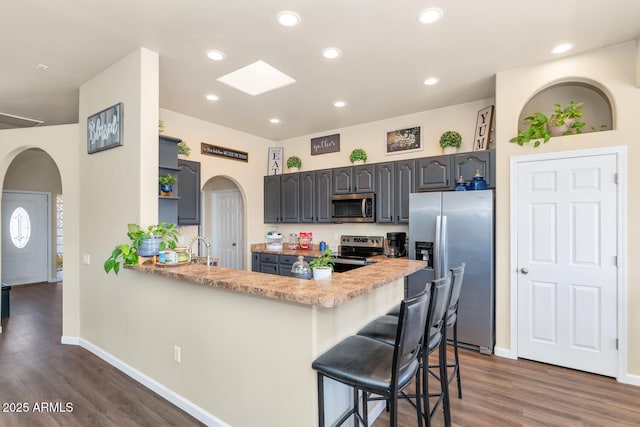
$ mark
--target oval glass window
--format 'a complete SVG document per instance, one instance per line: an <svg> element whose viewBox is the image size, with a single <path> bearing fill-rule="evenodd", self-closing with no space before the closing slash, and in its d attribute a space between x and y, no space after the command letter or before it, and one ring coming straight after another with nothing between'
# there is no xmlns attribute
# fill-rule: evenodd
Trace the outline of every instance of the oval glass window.
<svg viewBox="0 0 640 427"><path fill-rule="evenodd" d="M26 210L22 207L18 207L11 213L9 228L10 226L10 236L13 243L17 248L24 248L30 239L31 229L30 217Z"/></svg>

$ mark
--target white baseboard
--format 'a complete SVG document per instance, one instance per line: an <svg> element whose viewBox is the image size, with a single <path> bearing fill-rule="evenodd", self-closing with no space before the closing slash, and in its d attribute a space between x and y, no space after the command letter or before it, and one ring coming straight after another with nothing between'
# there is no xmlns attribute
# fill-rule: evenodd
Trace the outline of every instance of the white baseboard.
<svg viewBox="0 0 640 427"><path fill-rule="evenodd" d="M385 409L386 405L385 401L378 401L372 406L370 408L368 404L368 414L369 426L371 426Z"/></svg>
<svg viewBox="0 0 640 427"><path fill-rule="evenodd" d="M498 347L494 347L494 354L497 356L512 359L517 359L517 356L513 355L511 351L511 349L502 348Z"/></svg>
<svg viewBox="0 0 640 427"><path fill-rule="evenodd" d="M75 337L63 336L61 340L62 344L77 345L92 353L141 384L208 426L213 427L232 427L192 402L178 394L119 359L95 345L83 339Z"/></svg>
<svg viewBox="0 0 640 427"><path fill-rule="evenodd" d="M627 373L617 378L617 381L621 383L637 386L640 386L640 375L629 374Z"/></svg>

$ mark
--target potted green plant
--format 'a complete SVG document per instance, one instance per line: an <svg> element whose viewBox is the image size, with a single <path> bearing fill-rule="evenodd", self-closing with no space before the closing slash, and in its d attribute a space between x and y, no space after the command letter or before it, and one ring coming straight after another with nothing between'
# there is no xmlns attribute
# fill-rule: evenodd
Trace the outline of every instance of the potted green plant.
<svg viewBox="0 0 640 427"><path fill-rule="evenodd" d="M177 178L170 174L166 174L164 175L160 175L158 180L160 185L160 196L172 196L173 192L172 186L177 182Z"/></svg>
<svg viewBox="0 0 640 427"><path fill-rule="evenodd" d="M570 101L569 106L563 107L559 104L554 104L554 111L549 118L547 126L552 137L558 136L576 134L582 133L582 129L585 125L585 122L577 121L583 114L582 107L584 103L575 103L574 101Z"/></svg>
<svg viewBox="0 0 640 427"><path fill-rule="evenodd" d="M160 134L164 132L165 128L165 124L163 120L161 119L159 119L158 124L158 133Z"/></svg>
<svg viewBox="0 0 640 427"><path fill-rule="evenodd" d="M191 150L188 145L185 141L180 141L177 146L179 156L180 155L189 156Z"/></svg>
<svg viewBox="0 0 640 427"><path fill-rule="evenodd" d="M450 130L443 133L440 138L439 142L444 151L444 154L452 154L456 152L458 148L460 148L462 141L462 136L456 131Z"/></svg>
<svg viewBox="0 0 640 427"><path fill-rule="evenodd" d="M329 280L333 271L334 265L334 257L331 249L327 248L322 254L314 258L309 262L309 266L312 271L314 280Z"/></svg>
<svg viewBox="0 0 640 427"><path fill-rule="evenodd" d="M349 158L352 164L360 164L364 163L367 159L367 155L365 150L360 148L357 148L353 150L352 151Z"/></svg>
<svg viewBox="0 0 640 427"><path fill-rule="evenodd" d="M124 243L116 246L109 257L104 263L104 269L107 274L112 270L118 275L121 264L128 265L137 265L139 256L148 257L157 255L161 251L167 248L175 249L177 245L177 241L178 231L175 224L162 222L156 225L152 225L144 229L137 224L128 224L128 230L127 235L130 239L130 243Z"/></svg>
<svg viewBox="0 0 640 427"><path fill-rule="evenodd" d="M551 136L547 127L548 119L544 114L537 112L527 117L523 120L530 125L529 127L523 131L519 130L517 136L510 139L510 142L514 142L521 146L531 141L534 141L534 147L539 147L541 139L544 143L548 142Z"/></svg>
<svg viewBox="0 0 640 427"><path fill-rule="evenodd" d="M301 168L302 162L300 158L296 156L290 156L287 160L287 166L290 170L290 172L296 172Z"/></svg>

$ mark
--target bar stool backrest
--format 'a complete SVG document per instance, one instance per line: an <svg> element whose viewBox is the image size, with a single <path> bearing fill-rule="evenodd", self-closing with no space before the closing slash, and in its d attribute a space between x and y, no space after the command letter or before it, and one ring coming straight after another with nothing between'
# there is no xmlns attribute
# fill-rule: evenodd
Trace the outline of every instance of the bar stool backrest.
<svg viewBox="0 0 640 427"><path fill-rule="evenodd" d="M439 345L442 339L444 329L443 326L446 319L447 310L451 293L452 279L452 275L450 271L444 278L433 280L430 312L425 334L425 345L426 353L429 353Z"/></svg>
<svg viewBox="0 0 640 427"><path fill-rule="evenodd" d="M431 298L431 289L427 288L425 291L411 298L402 301L396 336L393 365L394 372L392 374L394 377L392 383L396 383L398 376L408 369L413 370L417 367L418 356L422 348L425 330L424 327L427 321Z"/></svg>
<svg viewBox="0 0 640 427"><path fill-rule="evenodd" d="M462 286L463 279L464 275L465 263L463 263L459 266L451 269L453 276L453 282L450 300L447 312L447 327L451 326L457 321L457 316L458 304Z"/></svg>

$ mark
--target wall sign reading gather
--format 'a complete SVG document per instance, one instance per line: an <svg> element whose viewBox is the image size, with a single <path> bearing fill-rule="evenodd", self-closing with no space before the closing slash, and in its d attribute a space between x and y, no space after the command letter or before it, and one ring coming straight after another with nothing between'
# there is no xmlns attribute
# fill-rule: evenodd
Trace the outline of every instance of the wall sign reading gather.
<svg viewBox="0 0 640 427"><path fill-rule="evenodd" d="M334 134L326 136L314 138L311 139L311 155L326 154L324 153L339 152L340 150L340 134Z"/></svg>

